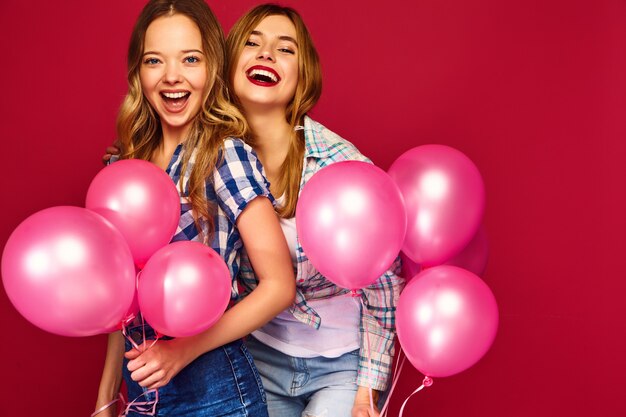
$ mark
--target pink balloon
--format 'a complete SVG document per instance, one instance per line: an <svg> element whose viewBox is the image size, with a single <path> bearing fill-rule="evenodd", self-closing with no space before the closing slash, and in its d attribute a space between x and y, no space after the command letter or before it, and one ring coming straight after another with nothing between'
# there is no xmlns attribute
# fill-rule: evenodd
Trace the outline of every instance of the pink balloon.
<svg viewBox="0 0 626 417"><path fill-rule="evenodd" d="M398 337L403 350L413 366L428 377L445 377L461 372L474 364L487 352L495 337L498 325L498 310L495 298L487 285L473 273L457 267L445 265L426 269L409 282L401 294L398 302L396 318Z"/></svg>
<svg viewBox="0 0 626 417"><path fill-rule="evenodd" d="M180 216L180 199L176 186L168 175L157 166L148 161L136 160L122 160L105 167L94 177L87 192L86 207L104 216L119 229L128 243L137 266L142 267L152 254L170 242L176 231Z"/></svg>
<svg viewBox="0 0 626 417"><path fill-rule="evenodd" d="M138 297L140 309L146 321L159 333L175 337L190 336L201 332L209 328L221 317L229 302L231 294L231 281L229 269L219 255L212 249L198 242L186 241L179 241L170 244L157 251L146 264L139 277L138 284Z"/></svg>
<svg viewBox="0 0 626 417"><path fill-rule="evenodd" d="M446 265L458 266L472 272L478 276L482 276L484 274L487 264L489 247L486 233L484 227L480 226L475 236L465 248L458 254L444 263Z"/></svg>
<svg viewBox="0 0 626 417"><path fill-rule="evenodd" d="M106 332L120 324L131 304L135 288L134 267L131 253L121 233L109 222L99 215L84 208L61 206L43 210L32 215L22 222L9 237L2 256L2 278L4 287L15 308L31 323L49 332L66 336L88 336Z"/></svg>
<svg viewBox="0 0 626 417"><path fill-rule="evenodd" d="M482 178L478 170L469 158L456 149L442 145L424 145L413 148L401 155L390 167L389 174L398 185L404 198L408 222L406 236L402 251L415 262L425 266L431 266L441 264L461 251L475 235L483 216L485 195Z"/></svg>
<svg viewBox="0 0 626 417"><path fill-rule="evenodd" d="M344 161L327 166L315 174L304 187L299 198L296 211L296 222L299 239L304 250L310 261L320 273L340 287L351 289L362 288L376 281L389 267L397 256L403 241L406 229L406 217L401 195L396 185L384 171L371 164L359 161Z"/></svg>
<svg viewBox="0 0 626 417"><path fill-rule="evenodd" d="M127 311L124 315L121 321L114 326L108 328L102 333L110 333L119 330L121 330L123 325L131 322L134 318L138 317L139 313L139 308L137 290L137 284L138 274L141 272L135 267L134 289L133 294L133 298L131 303Z"/></svg>
<svg viewBox="0 0 626 417"><path fill-rule="evenodd" d="M414 262L407 256L404 253L400 252L401 262L402 260L402 266L400 276L405 277L406 282L416 276L421 270L420 265Z"/></svg>

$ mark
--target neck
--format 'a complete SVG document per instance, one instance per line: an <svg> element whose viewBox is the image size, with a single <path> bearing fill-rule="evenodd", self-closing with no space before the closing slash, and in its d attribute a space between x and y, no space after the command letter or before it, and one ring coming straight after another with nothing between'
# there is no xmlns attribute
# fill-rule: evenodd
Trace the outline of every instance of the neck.
<svg viewBox="0 0 626 417"><path fill-rule="evenodd" d="M163 137L163 143L166 145L175 147L186 139L188 133L191 127L191 123L181 127L174 127L167 125L161 124Z"/></svg>
<svg viewBox="0 0 626 417"><path fill-rule="evenodd" d="M266 175L271 183L275 183L281 172L281 167L288 153L290 142L292 139L293 129L286 120L284 109L273 111L256 112L248 111L245 112L246 118L252 133L254 148L264 168Z"/></svg>
<svg viewBox="0 0 626 417"><path fill-rule="evenodd" d="M292 128L286 120L284 110L279 111L273 111L261 113L250 112L246 112L246 119L251 130L254 141L255 150L264 163L263 157L278 155L282 155L282 160L286 155L293 132Z"/></svg>
<svg viewBox="0 0 626 417"><path fill-rule="evenodd" d="M174 128L162 124L162 140L161 145L157 148L152 156L151 161L163 169L167 169L167 167L177 146L185 140L191 126L186 126L182 128Z"/></svg>

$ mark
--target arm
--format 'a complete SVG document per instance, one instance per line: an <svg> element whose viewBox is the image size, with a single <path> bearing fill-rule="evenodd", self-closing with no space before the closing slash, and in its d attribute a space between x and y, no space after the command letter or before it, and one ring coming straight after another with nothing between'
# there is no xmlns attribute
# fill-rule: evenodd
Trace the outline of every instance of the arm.
<svg viewBox="0 0 626 417"><path fill-rule="evenodd" d="M203 353L243 337L265 324L293 302L295 294L295 282L292 265L286 242L272 205L266 197L258 197L251 201L237 219L237 225L248 254L259 280L259 285L251 294L227 311L214 326L197 335L165 341L161 340L151 348L142 353L135 350L127 352L126 356L131 360L128 365L133 380L138 381L141 386L155 388L165 385L182 369Z"/></svg>
<svg viewBox="0 0 626 417"><path fill-rule="evenodd" d="M379 417L379 411L377 405L379 397L379 392L375 390L372 390L372 394L374 406L374 412L373 414L370 405L369 388L358 386L352 411L352 417Z"/></svg>
<svg viewBox="0 0 626 417"><path fill-rule="evenodd" d="M98 392L98 396L95 408L97 410L116 398L120 389L122 378L122 367L124 351L124 338L120 331L108 335L107 353ZM98 417L116 416L116 404L115 404L98 413Z"/></svg>
<svg viewBox="0 0 626 417"><path fill-rule="evenodd" d="M401 264L398 257L388 271L372 285L362 289L362 300L365 307L361 313L361 323L360 327L361 339L361 350L357 381L359 386L353 410L353 417L369 417L369 387L373 388L374 402L376 403L379 391L386 389L390 376L394 353L395 323L396 306L402 289L404 285L404 279L398 276ZM368 340L372 351L368 353ZM368 407L363 407L364 403Z"/></svg>

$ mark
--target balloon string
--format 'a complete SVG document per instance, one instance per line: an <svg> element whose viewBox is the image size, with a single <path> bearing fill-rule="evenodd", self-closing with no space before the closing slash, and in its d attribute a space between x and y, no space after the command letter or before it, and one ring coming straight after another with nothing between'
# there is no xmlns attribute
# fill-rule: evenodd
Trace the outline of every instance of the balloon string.
<svg viewBox="0 0 626 417"><path fill-rule="evenodd" d="M137 414L145 415L150 416L155 416L156 412L156 407L159 400L158 389L151 389L144 392L129 403L126 406L123 412L118 417L123 417L127 416L129 412L133 412ZM155 393L155 399L152 401L144 401L140 402L137 400L151 393Z"/></svg>
<svg viewBox="0 0 626 417"><path fill-rule="evenodd" d="M399 417L402 417L404 409L409 399L415 394L423 389L423 388L428 387L432 385L433 381L430 377L426 376L423 381L422 385L419 387L412 393L406 398L401 408L399 413Z"/></svg>
<svg viewBox="0 0 626 417"><path fill-rule="evenodd" d="M154 346L161 337L161 334L154 330L155 336L150 345L146 347L146 338L145 327L146 327L143 315L140 315L141 320L142 336L143 341L142 345L143 347L141 348L128 333L128 327L131 321L135 319L134 314L121 323L121 331L124 336L136 350L144 352L146 350Z"/></svg>
<svg viewBox="0 0 626 417"><path fill-rule="evenodd" d="M123 396L120 392L117 398L104 405L95 411L89 417L93 417L112 406L113 405L118 402L119 402L124 405L125 401Z"/></svg>
<svg viewBox="0 0 626 417"><path fill-rule="evenodd" d="M398 346L398 350L397 365L393 372L392 383L391 387L384 404L380 413L380 417L384 417L387 411L389 403L390 403L390 399L398 381L406 359L406 355L403 356L401 346Z"/></svg>

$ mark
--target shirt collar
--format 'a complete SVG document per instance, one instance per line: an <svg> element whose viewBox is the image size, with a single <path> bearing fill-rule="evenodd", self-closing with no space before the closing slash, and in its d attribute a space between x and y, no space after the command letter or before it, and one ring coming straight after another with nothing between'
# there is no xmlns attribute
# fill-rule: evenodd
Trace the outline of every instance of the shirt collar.
<svg viewBox="0 0 626 417"><path fill-rule="evenodd" d="M322 132L326 129L324 126L305 115L304 120L305 153L305 158L311 157L316 158L324 158L328 156L329 152L329 148Z"/></svg>

